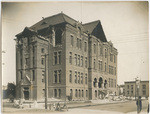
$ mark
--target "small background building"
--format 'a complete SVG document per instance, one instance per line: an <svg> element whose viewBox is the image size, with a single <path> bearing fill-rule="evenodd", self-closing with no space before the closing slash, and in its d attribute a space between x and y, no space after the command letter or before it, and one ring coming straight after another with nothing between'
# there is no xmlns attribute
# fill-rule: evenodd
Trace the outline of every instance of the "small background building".
<svg viewBox="0 0 150 114"><path fill-rule="evenodd" d="M138 93L137 92L137 87L135 81L127 81L129 82L125 82L125 96L128 97L137 97ZM139 96L143 97L147 97L145 98L149 97L149 81L140 81L139 92Z"/></svg>

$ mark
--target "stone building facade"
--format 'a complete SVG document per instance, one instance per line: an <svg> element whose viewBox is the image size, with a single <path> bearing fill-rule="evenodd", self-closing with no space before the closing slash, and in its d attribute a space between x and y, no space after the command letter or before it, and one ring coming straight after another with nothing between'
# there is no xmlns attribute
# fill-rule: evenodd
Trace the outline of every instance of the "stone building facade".
<svg viewBox="0 0 150 114"><path fill-rule="evenodd" d="M102 97L108 93L116 93L117 89L117 57L118 53L117 50L110 41L108 42L106 38L100 20L89 23L83 24L77 21L62 13L49 17L45 18L37 23L30 27L26 27L22 32L16 35L16 68L17 98L24 98L27 100L38 100L44 98L45 88L45 58L41 55L47 54L46 63L46 74L48 77L48 96L49 98L53 97L57 98L64 99L69 96L73 100L79 100L98 99Z"/></svg>
<svg viewBox="0 0 150 114"><path fill-rule="evenodd" d="M128 97L137 97L139 93L139 96L143 97L147 97L145 98L149 97L149 81L140 81L139 90L137 90L138 88L135 82L136 81L127 81L129 82L125 82L125 96Z"/></svg>

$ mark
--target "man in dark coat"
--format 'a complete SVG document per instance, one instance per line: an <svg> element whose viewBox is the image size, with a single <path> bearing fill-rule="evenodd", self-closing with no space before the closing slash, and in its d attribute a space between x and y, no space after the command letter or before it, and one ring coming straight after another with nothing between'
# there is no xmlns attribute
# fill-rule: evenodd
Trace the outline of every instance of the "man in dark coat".
<svg viewBox="0 0 150 114"><path fill-rule="evenodd" d="M137 108L137 112L140 113L142 109L142 104L141 97L140 95L136 102Z"/></svg>

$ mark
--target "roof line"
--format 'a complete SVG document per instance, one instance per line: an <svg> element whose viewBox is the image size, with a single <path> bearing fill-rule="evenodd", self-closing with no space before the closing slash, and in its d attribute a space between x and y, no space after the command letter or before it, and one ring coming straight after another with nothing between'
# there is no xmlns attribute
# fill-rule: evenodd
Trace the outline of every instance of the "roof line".
<svg viewBox="0 0 150 114"><path fill-rule="evenodd" d="M63 13L62 14L71 19L77 22L78 21L74 19Z"/></svg>
<svg viewBox="0 0 150 114"><path fill-rule="evenodd" d="M88 23L82 24L85 25L90 24L96 22L100 22L100 20L95 20L97 21L93 21Z"/></svg>

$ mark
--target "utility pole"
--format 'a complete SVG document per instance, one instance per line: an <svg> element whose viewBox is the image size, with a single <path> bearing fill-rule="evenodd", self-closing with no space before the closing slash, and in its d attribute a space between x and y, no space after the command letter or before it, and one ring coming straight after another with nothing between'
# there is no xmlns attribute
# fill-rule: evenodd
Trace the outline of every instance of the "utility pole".
<svg viewBox="0 0 150 114"><path fill-rule="evenodd" d="M137 91L137 81L138 77L134 78L135 80L135 99L136 101Z"/></svg>

